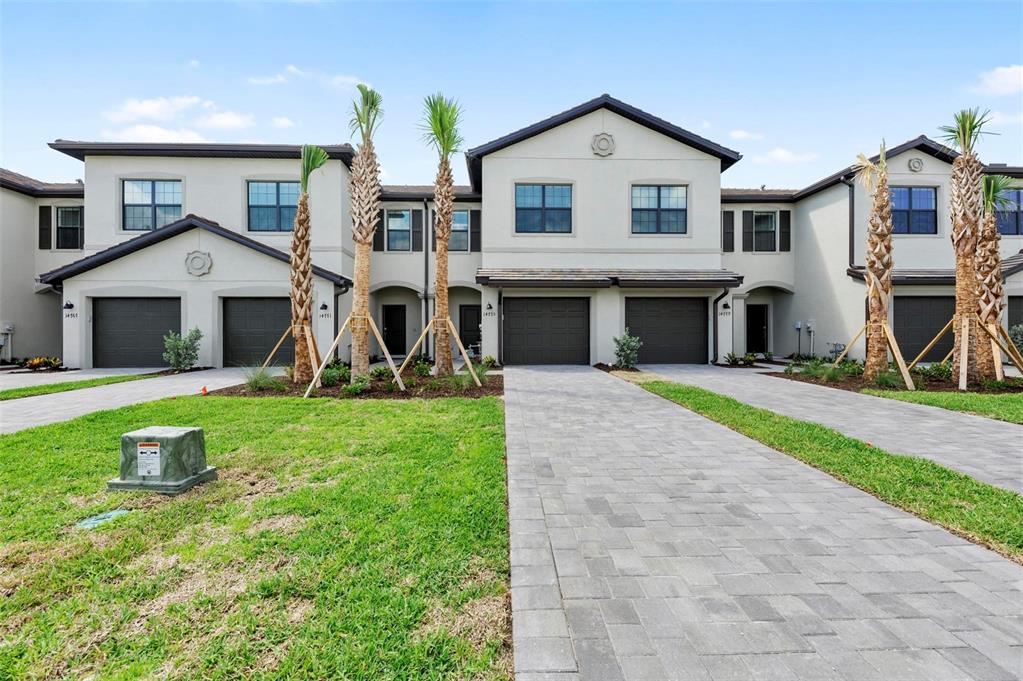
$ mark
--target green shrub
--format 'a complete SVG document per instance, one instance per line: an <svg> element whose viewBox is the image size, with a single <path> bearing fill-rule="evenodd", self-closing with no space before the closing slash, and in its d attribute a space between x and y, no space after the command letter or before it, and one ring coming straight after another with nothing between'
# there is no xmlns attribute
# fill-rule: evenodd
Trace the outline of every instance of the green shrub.
<svg viewBox="0 0 1023 681"><path fill-rule="evenodd" d="M756 356L752 353L747 353L743 356L742 363L743 366L753 366L756 361Z"/></svg>
<svg viewBox="0 0 1023 681"><path fill-rule="evenodd" d="M886 371L881 373L875 378L875 382L878 387L889 389L896 388L904 384L900 375L892 371Z"/></svg>
<svg viewBox="0 0 1023 681"><path fill-rule="evenodd" d="M485 385L489 379L488 375L490 368L482 363L473 363L473 368L481 384L481 385Z"/></svg>
<svg viewBox="0 0 1023 681"><path fill-rule="evenodd" d="M463 392L470 390L475 387L475 383L471 375L467 371L457 373L450 377L451 385L456 389Z"/></svg>
<svg viewBox="0 0 1023 681"><path fill-rule="evenodd" d="M995 391L1002 391L1015 387L1016 383L1008 380L1004 380L1000 381L992 379L985 379L981 379L981 385L984 390Z"/></svg>
<svg viewBox="0 0 1023 681"><path fill-rule="evenodd" d="M783 373L791 375L797 373L801 373L802 369L806 367L800 363L792 362L784 366Z"/></svg>
<svg viewBox="0 0 1023 681"><path fill-rule="evenodd" d="M350 397L359 395L369 389L370 385L369 377L364 376L360 376L351 380L351 383L342 386L341 390L342 394Z"/></svg>
<svg viewBox="0 0 1023 681"><path fill-rule="evenodd" d="M287 389L286 384L281 380L270 373L269 370L261 367L253 367L245 369L245 383L247 388L252 391L264 391L269 390L282 391Z"/></svg>
<svg viewBox="0 0 1023 681"><path fill-rule="evenodd" d="M193 328L184 336L172 331L168 332L164 337L165 351L162 358L176 371L185 371L195 366L198 359L199 344L203 334L198 328Z"/></svg>
<svg viewBox="0 0 1023 681"><path fill-rule="evenodd" d="M639 338L630 334L628 327L626 327L622 336L613 337L616 358L615 365L620 368L627 369L634 369L638 361L638 354L639 350L643 344Z"/></svg>
<svg viewBox="0 0 1023 681"><path fill-rule="evenodd" d="M413 365L413 372L416 376L425 377L431 375L432 369L431 365L426 359L418 358Z"/></svg>
<svg viewBox="0 0 1023 681"><path fill-rule="evenodd" d="M774 353L770 351L764 351L766 352L762 353L763 357L766 361L772 361L774 357Z"/></svg>
<svg viewBox="0 0 1023 681"><path fill-rule="evenodd" d="M387 365L380 365L373 368L370 372L370 376L374 379L385 379L392 376L391 368Z"/></svg>
<svg viewBox="0 0 1023 681"><path fill-rule="evenodd" d="M816 361L809 364L805 367L802 373L806 375L821 381L830 383L839 381L848 375L842 367L837 367L823 361Z"/></svg>
<svg viewBox="0 0 1023 681"><path fill-rule="evenodd" d="M46 369L56 369L60 367L62 363L61 359L57 357L40 356L27 359L22 363L22 366L30 370L34 371Z"/></svg>
<svg viewBox="0 0 1023 681"><path fill-rule="evenodd" d="M1020 352L1023 352L1023 324L1019 324L1011 327L1009 330L1009 335L1015 345Z"/></svg>
<svg viewBox="0 0 1023 681"><path fill-rule="evenodd" d="M726 363L730 366L740 366L742 359L742 357L731 352L726 354L725 359Z"/></svg>
<svg viewBox="0 0 1023 681"><path fill-rule="evenodd" d="M418 383L417 377L408 377L403 380L404 384L407 389L411 389L416 387Z"/></svg>
<svg viewBox="0 0 1023 681"><path fill-rule="evenodd" d="M481 363L489 368L495 367L498 363L495 357L489 355L482 357Z"/></svg>
<svg viewBox="0 0 1023 681"><path fill-rule="evenodd" d="M345 367L332 367L328 366L322 371L320 378L321 382L324 387L332 387L347 381L349 379L345 375Z"/></svg>
<svg viewBox="0 0 1023 681"><path fill-rule="evenodd" d="M838 366L847 376L862 376L864 372L864 365L855 360L845 360Z"/></svg>
<svg viewBox="0 0 1023 681"><path fill-rule="evenodd" d="M952 367L950 363L932 363L928 365L918 365L913 368L913 373L925 380L950 380L952 376Z"/></svg>
<svg viewBox="0 0 1023 681"><path fill-rule="evenodd" d="M726 363L730 366L754 366L757 357L751 353L747 353L744 355L739 355L730 352L726 354L725 359Z"/></svg>

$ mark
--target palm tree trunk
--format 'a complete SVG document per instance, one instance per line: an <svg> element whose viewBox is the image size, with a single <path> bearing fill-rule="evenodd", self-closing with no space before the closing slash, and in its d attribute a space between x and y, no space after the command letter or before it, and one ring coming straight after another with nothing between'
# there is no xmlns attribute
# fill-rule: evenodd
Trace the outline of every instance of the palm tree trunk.
<svg viewBox="0 0 1023 681"><path fill-rule="evenodd" d="M996 216L992 211L984 215L983 225L976 253L976 271L979 293L978 311L981 322L986 326L1001 324L1001 318L1004 301L1004 284L1001 271L1000 240ZM992 379L996 378L994 353L988 336L980 331L977 353L978 372L981 378Z"/></svg>
<svg viewBox="0 0 1023 681"><path fill-rule="evenodd" d="M436 308L434 329L436 345L435 359L436 375L441 376L451 375L453 371L451 344L447 322L450 316L448 297L448 250L452 219L454 196L453 179L448 158L441 156L435 187L436 233L437 239L435 293Z"/></svg>
<svg viewBox="0 0 1023 681"><path fill-rule="evenodd" d="M369 375L369 327L368 323L369 305L371 242L356 241L355 248L353 299L351 328L352 334L352 354L351 373L352 377Z"/></svg>
<svg viewBox="0 0 1023 681"><path fill-rule="evenodd" d="M888 320L888 306L891 290L892 254L892 224L890 198L885 169L880 171L873 199L872 211L868 223L868 233L866 263L869 274L867 280L868 286L873 282L868 300L867 352L864 373L865 380L874 380L878 375L887 371L889 367L887 345L882 326Z"/></svg>
<svg viewBox="0 0 1023 681"><path fill-rule="evenodd" d="M363 142L353 160L350 183L353 240L355 244L352 320L350 326L352 337L351 380L369 375L369 299L371 256L371 246L380 210L379 165L372 140L368 139Z"/></svg>
<svg viewBox="0 0 1023 681"><path fill-rule="evenodd" d="M295 346L295 363L292 374L293 383L308 383L312 380L314 373L305 334L305 330L311 322L312 288L312 271L310 251L310 219L307 193L303 193L299 197L294 228L290 262L292 329Z"/></svg>
<svg viewBox="0 0 1023 681"><path fill-rule="evenodd" d="M952 240L956 257L956 298L954 324L955 338L953 360L953 374L956 381L961 382L961 360L963 343L966 343L967 363L965 369L967 385L976 385L979 380L977 359L978 329L976 317L978 306L976 263L976 254L981 203L981 183L983 167L979 159L971 150L957 157L953 163L951 193ZM963 338L964 319L967 326L967 337Z"/></svg>

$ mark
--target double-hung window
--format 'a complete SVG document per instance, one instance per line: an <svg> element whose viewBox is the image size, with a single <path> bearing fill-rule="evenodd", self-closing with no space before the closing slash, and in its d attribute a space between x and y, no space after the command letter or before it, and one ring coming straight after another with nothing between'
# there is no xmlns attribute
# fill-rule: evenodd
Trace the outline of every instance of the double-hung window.
<svg viewBox="0 0 1023 681"><path fill-rule="evenodd" d="M387 210L386 230L387 246L387 251L411 251L411 210Z"/></svg>
<svg viewBox="0 0 1023 681"><path fill-rule="evenodd" d="M633 185L632 190L632 234L685 234L687 230L687 187L679 185Z"/></svg>
<svg viewBox="0 0 1023 681"><path fill-rule="evenodd" d="M78 250L82 248L83 240L82 209L79 205L74 207L57 207L57 232L56 245L57 249Z"/></svg>
<svg viewBox="0 0 1023 681"><path fill-rule="evenodd" d="M561 184L515 184L515 233L550 233L564 234L572 232L572 186Z"/></svg>
<svg viewBox="0 0 1023 681"><path fill-rule="evenodd" d="M449 251L469 251L469 211L465 210L454 210L452 217L452 227L449 242Z"/></svg>
<svg viewBox="0 0 1023 681"><path fill-rule="evenodd" d="M754 212L754 252L775 252L777 249L777 235L776 212Z"/></svg>
<svg viewBox="0 0 1023 681"><path fill-rule="evenodd" d="M122 220L122 228L126 231L148 231L165 225L181 218L182 210L181 180L124 180L122 184L123 209Z"/></svg>
<svg viewBox="0 0 1023 681"><path fill-rule="evenodd" d="M1003 192L1002 197L1006 202L997 212L997 220L998 230L1001 235L1012 236L1023 236L1023 190L1014 189Z"/></svg>
<svg viewBox="0 0 1023 681"><path fill-rule="evenodd" d="M937 234L936 187L890 187L892 210L893 232L897 234Z"/></svg>
<svg viewBox="0 0 1023 681"><path fill-rule="evenodd" d="M299 182L248 181L248 218L250 231L273 232L285 232L292 231L299 197Z"/></svg>

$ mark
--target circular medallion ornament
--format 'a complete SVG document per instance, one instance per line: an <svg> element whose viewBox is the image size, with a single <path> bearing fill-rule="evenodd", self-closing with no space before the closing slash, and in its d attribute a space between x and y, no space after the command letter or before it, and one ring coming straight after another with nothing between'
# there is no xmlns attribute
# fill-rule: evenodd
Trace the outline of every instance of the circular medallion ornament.
<svg viewBox="0 0 1023 681"><path fill-rule="evenodd" d="M186 256L186 269L189 274L193 276L199 277L209 273L212 266L212 259L210 253L199 251L191 251Z"/></svg>
<svg viewBox="0 0 1023 681"><path fill-rule="evenodd" d="M922 159L918 158L910 158L907 164L910 171L915 172L921 172L923 169L923 163Z"/></svg>
<svg viewBox="0 0 1023 681"><path fill-rule="evenodd" d="M591 148L594 154L603 157L611 156L615 150L615 142L613 136L608 133L600 133L593 136L591 144Z"/></svg>

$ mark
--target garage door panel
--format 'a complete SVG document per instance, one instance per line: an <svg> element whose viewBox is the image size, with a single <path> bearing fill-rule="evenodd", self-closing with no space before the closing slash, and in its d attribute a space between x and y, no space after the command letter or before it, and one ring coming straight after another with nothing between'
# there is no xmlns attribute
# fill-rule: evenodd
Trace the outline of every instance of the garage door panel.
<svg viewBox="0 0 1023 681"><path fill-rule="evenodd" d="M953 317L955 306L954 296L896 296L894 302L894 331L902 353L908 360L916 357L948 322ZM950 331L921 361L932 362L940 362L952 349L955 337Z"/></svg>
<svg viewBox="0 0 1023 681"><path fill-rule="evenodd" d="M1009 296L1008 301L1008 320L1010 328L1017 325L1023 325L1023 296Z"/></svg>
<svg viewBox="0 0 1023 681"><path fill-rule="evenodd" d="M504 364L589 364L589 300L585 298L506 298L503 304Z"/></svg>
<svg viewBox="0 0 1023 681"><path fill-rule="evenodd" d="M93 320L93 366L98 368L167 366L162 356L164 351L164 336L170 331L181 332L181 298L94 298L92 302Z"/></svg>
<svg viewBox="0 0 1023 681"><path fill-rule="evenodd" d="M290 325L291 315L289 298L223 298L224 366L254 366L262 364L286 328ZM289 365L294 360L294 340L289 336L270 362L275 365Z"/></svg>
<svg viewBox="0 0 1023 681"><path fill-rule="evenodd" d="M631 334L639 338L643 343L639 351L639 362L644 363L707 363L708 333L707 300L703 298L631 298L626 298L626 324Z"/></svg>

